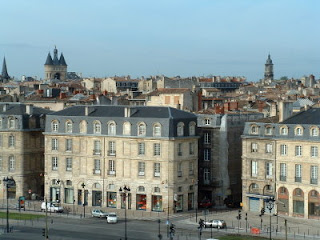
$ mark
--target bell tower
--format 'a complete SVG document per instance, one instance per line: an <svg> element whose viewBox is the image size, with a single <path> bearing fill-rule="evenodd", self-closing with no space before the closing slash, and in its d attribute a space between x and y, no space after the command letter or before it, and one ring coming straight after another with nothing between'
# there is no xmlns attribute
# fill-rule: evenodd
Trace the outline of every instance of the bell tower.
<svg viewBox="0 0 320 240"><path fill-rule="evenodd" d="M49 51L46 61L44 65L45 74L45 78L46 80L55 79L62 81L66 80L67 72L67 65L62 52L59 59L58 56L58 51L56 47L55 48L53 52L54 54L52 59L51 55Z"/></svg>
<svg viewBox="0 0 320 240"><path fill-rule="evenodd" d="M264 80L273 80L274 78L273 68L273 64L269 53L268 56L268 57L266 61L265 68L264 76Z"/></svg>

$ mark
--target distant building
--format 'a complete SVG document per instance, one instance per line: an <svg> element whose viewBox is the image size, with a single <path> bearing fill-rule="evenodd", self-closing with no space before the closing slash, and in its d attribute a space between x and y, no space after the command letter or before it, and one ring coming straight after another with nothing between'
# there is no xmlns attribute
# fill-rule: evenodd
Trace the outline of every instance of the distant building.
<svg viewBox="0 0 320 240"><path fill-rule="evenodd" d="M264 78L265 81L272 81L274 78L273 68L273 64L269 53L267 60L266 61L265 67Z"/></svg>
<svg viewBox="0 0 320 240"><path fill-rule="evenodd" d="M4 57L3 62L2 71L0 77L0 82L3 83L7 83L10 79L10 77L7 71L6 61Z"/></svg>
<svg viewBox="0 0 320 240"><path fill-rule="evenodd" d="M62 52L59 59L58 56L58 51L56 47L55 47L54 51L54 55L53 60L49 51L46 61L44 65L45 75L45 80L49 80L54 79L63 81L66 80L67 72L67 65Z"/></svg>

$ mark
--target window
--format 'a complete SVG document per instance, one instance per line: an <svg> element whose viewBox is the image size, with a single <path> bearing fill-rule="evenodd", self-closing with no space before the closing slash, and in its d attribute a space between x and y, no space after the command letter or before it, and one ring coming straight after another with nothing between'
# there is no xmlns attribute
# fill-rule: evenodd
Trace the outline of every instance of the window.
<svg viewBox="0 0 320 240"><path fill-rule="evenodd" d="M153 136L158 137L162 136L161 135L161 125L158 123L154 125L153 128Z"/></svg>
<svg viewBox="0 0 320 240"><path fill-rule="evenodd" d="M112 136L116 135L116 124L113 122L112 122L108 124L108 135L112 135Z"/></svg>
<svg viewBox="0 0 320 240"><path fill-rule="evenodd" d="M138 188L138 192L145 192L145 187L143 186L139 186Z"/></svg>
<svg viewBox="0 0 320 240"><path fill-rule="evenodd" d="M288 130L287 127L281 127L280 130L280 135L287 135L288 134Z"/></svg>
<svg viewBox="0 0 320 240"><path fill-rule="evenodd" d="M189 124L189 134L190 136L194 136L195 134L195 124L196 123L192 122Z"/></svg>
<svg viewBox="0 0 320 240"><path fill-rule="evenodd" d="M160 177L160 163L154 163L154 176L156 177Z"/></svg>
<svg viewBox="0 0 320 240"><path fill-rule="evenodd" d="M154 143L154 156L160 156L161 150L160 143Z"/></svg>
<svg viewBox="0 0 320 240"><path fill-rule="evenodd" d="M210 149L206 148L205 150L204 148L204 161L210 161L211 159L211 153Z"/></svg>
<svg viewBox="0 0 320 240"><path fill-rule="evenodd" d="M145 163L143 162L139 162L138 165L138 175L140 176L144 176L145 174Z"/></svg>
<svg viewBox="0 0 320 240"><path fill-rule="evenodd" d="M267 143L266 146L266 153L272 153L273 145L271 143Z"/></svg>
<svg viewBox="0 0 320 240"><path fill-rule="evenodd" d="M101 132L101 123L99 121L95 121L93 124L94 132L96 134L100 134Z"/></svg>
<svg viewBox="0 0 320 240"><path fill-rule="evenodd" d="M8 146L11 147L15 147L15 137L12 135L9 136L9 141Z"/></svg>
<svg viewBox="0 0 320 240"><path fill-rule="evenodd" d="M310 179L311 177L310 182L312 184L318 184L318 166L314 166L314 165L310 167Z"/></svg>
<svg viewBox="0 0 320 240"><path fill-rule="evenodd" d="M182 156L182 143L178 143L177 148L177 154L178 156Z"/></svg>
<svg viewBox="0 0 320 240"><path fill-rule="evenodd" d="M72 139L66 139L66 151L72 151Z"/></svg>
<svg viewBox="0 0 320 240"><path fill-rule="evenodd" d="M251 146L251 152L258 152L258 144L256 143L252 143Z"/></svg>
<svg viewBox="0 0 320 240"><path fill-rule="evenodd" d="M10 129L16 128L15 127L15 119L11 117L8 119L8 125Z"/></svg>
<svg viewBox="0 0 320 240"><path fill-rule="evenodd" d="M56 157L52 157L52 170L55 170L53 171L58 170L58 158Z"/></svg>
<svg viewBox="0 0 320 240"><path fill-rule="evenodd" d="M295 182L301 182L302 174L302 166L300 164L296 164L295 167Z"/></svg>
<svg viewBox="0 0 320 240"><path fill-rule="evenodd" d="M82 134L83 134L87 132L87 122L84 120L82 120L79 125L81 135Z"/></svg>
<svg viewBox="0 0 320 240"><path fill-rule="evenodd" d="M318 129L314 127L315 128L311 128L310 135L314 137L318 136L319 134L319 133Z"/></svg>
<svg viewBox="0 0 320 240"><path fill-rule="evenodd" d="M115 170L116 172L115 167L115 161L113 160L109 160L109 175L115 175Z"/></svg>
<svg viewBox="0 0 320 240"><path fill-rule="evenodd" d="M194 166L193 162L189 162L189 175L193 175L194 173Z"/></svg>
<svg viewBox="0 0 320 240"><path fill-rule="evenodd" d="M295 156L302 156L302 146L298 145L300 146L295 146Z"/></svg>
<svg viewBox="0 0 320 240"><path fill-rule="evenodd" d="M138 126L138 136L145 136L146 134L146 127L145 123L140 123Z"/></svg>
<svg viewBox="0 0 320 240"><path fill-rule="evenodd" d="M66 158L66 171L72 171L72 158Z"/></svg>
<svg viewBox="0 0 320 240"><path fill-rule="evenodd" d="M294 133L298 136L302 136L303 134L302 128L298 127L297 129L296 127L296 133Z"/></svg>
<svg viewBox="0 0 320 240"><path fill-rule="evenodd" d="M287 145L280 145L280 153L282 156L287 155Z"/></svg>
<svg viewBox="0 0 320 240"><path fill-rule="evenodd" d="M266 127L265 130L265 134L268 135L272 135L273 130L272 127Z"/></svg>
<svg viewBox="0 0 320 240"><path fill-rule="evenodd" d="M68 133L72 133L72 122L71 121L67 121L66 124L66 132Z"/></svg>
<svg viewBox="0 0 320 240"><path fill-rule="evenodd" d="M3 127L3 122L1 117L0 122L0 129L4 128Z"/></svg>
<svg viewBox="0 0 320 240"><path fill-rule="evenodd" d="M180 163L182 162L178 163L177 170L177 175L178 177L182 177L182 163Z"/></svg>
<svg viewBox="0 0 320 240"><path fill-rule="evenodd" d="M251 173L252 177L257 177L258 173L258 162L256 161L251 161Z"/></svg>
<svg viewBox="0 0 320 240"><path fill-rule="evenodd" d="M204 168L204 184L209 184L210 182L210 169L206 168Z"/></svg>
<svg viewBox="0 0 320 240"><path fill-rule="evenodd" d="M311 146L311 157L317 157L318 155L318 147L314 146Z"/></svg>
<svg viewBox="0 0 320 240"><path fill-rule="evenodd" d="M57 132L58 130L58 125L59 127L58 122L59 121L55 120L53 122L52 120L51 129L52 127L52 132Z"/></svg>
<svg viewBox="0 0 320 240"><path fill-rule="evenodd" d="M126 136L131 135L131 124L129 122L125 122L123 125L123 135L128 135Z"/></svg>
<svg viewBox="0 0 320 240"><path fill-rule="evenodd" d="M15 160L14 156L9 156L9 171L14 171L15 169Z"/></svg>
<svg viewBox="0 0 320 240"><path fill-rule="evenodd" d="M211 140L211 137L209 132L205 132L204 135L204 144L210 144Z"/></svg>
<svg viewBox="0 0 320 240"><path fill-rule="evenodd" d="M177 126L177 136L184 136L184 123L180 122L179 122Z"/></svg>
<svg viewBox="0 0 320 240"><path fill-rule="evenodd" d="M287 167L286 163L280 163L280 181L286 181L287 171Z"/></svg>
<svg viewBox="0 0 320 240"><path fill-rule="evenodd" d="M51 141L52 146L52 150L58 150L58 139L52 139L52 143Z"/></svg>
<svg viewBox="0 0 320 240"><path fill-rule="evenodd" d="M94 146L93 153L95 155L100 155L101 153L101 144L100 140L94 140L94 144L93 148Z"/></svg>
<svg viewBox="0 0 320 240"><path fill-rule="evenodd" d="M160 193L160 188L158 187L154 187L154 192L159 193Z"/></svg>
<svg viewBox="0 0 320 240"><path fill-rule="evenodd" d="M0 147L3 147L3 137L0 133Z"/></svg>
<svg viewBox="0 0 320 240"><path fill-rule="evenodd" d="M258 134L258 126L252 126L251 129L251 134Z"/></svg>
<svg viewBox="0 0 320 240"><path fill-rule="evenodd" d="M144 155L145 153L145 143L138 143L138 155Z"/></svg>
<svg viewBox="0 0 320 240"><path fill-rule="evenodd" d="M101 172L101 163L100 159L94 159L94 171L93 169L94 173L95 174L100 174Z"/></svg>
<svg viewBox="0 0 320 240"><path fill-rule="evenodd" d="M272 162L267 162L266 165L266 177L269 178L273 176L273 166Z"/></svg>
<svg viewBox="0 0 320 240"><path fill-rule="evenodd" d="M109 141L108 145L109 143L109 147L108 154L110 156L115 156L116 154L116 143L113 141Z"/></svg>
<svg viewBox="0 0 320 240"><path fill-rule="evenodd" d="M204 125L210 125L211 123L210 118L205 118L204 121Z"/></svg>
<svg viewBox="0 0 320 240"><path fill-rule="evenodd" d="M3 160L1 156L0 157L0 171L4 170L3 169Z"/></svg>
<svg viewBox="0 0 320 240"><path fill-rule="evenodd" d="M194 155L195 151L194 153L195 145L193 142L190 142L189 145L189 153L190 155Z"/></svg>

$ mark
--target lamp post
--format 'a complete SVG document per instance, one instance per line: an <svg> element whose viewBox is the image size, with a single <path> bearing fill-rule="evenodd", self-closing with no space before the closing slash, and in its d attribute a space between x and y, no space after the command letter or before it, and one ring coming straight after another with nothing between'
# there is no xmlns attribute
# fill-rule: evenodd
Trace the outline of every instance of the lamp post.
<svg viewBox="0 0 320 240"><path fill-rule="evenodd" d="M122 197L124 203L125 213L125 236L124 240L127 240L127 213L126 211L127 207L126 200L127 196L130 191L130 188L125 186L124 185L123 190L120 186L119 190L120 194Z"/></svg>
<svg viewBox="0 0 320 240"><path fill-rule="evenodd" d="M12 176L11 178L7 177L5 178L3 178L3 180L6 184L6 194L7 206L6 217L7 223L6 225L7 233L9 233L9 208L8 203L9 205L8 200L8 190L10 186L11 188L11 186L13 182Z"/></svg>
<svg viewBox="0 0 320 240"><path fill-rule="evenodd" d="M271 233L272 235L271 230L271 217L272 217L271 213L273 208L274 208L274 204L275 200L273 197L271 197L267 200L266 204L266 208L269 209L270 215L270 232L269 239L271 240Z"/></svg>
<svg viewBox="0 0 320 240"><path fill-rule="evenodd" d="M85 199L85 190L84 189L86 185L83 183L81 185L83 189L84 198L83 207L84 211L83 209L84 212L83 213L84 219L85 217L85 204L86 206Z"/></svg>
<svg viewBox="0 0 320 240"><path fill-rule="evenodd" d="M60 185L61 181L59 178L56 182L59 186L58 190L59 189L58 199L56 199L56 203L57 201L59 208L61 204L60 198L61 190L61 186ZM51 211L50 212L51 214Z"/></svg>

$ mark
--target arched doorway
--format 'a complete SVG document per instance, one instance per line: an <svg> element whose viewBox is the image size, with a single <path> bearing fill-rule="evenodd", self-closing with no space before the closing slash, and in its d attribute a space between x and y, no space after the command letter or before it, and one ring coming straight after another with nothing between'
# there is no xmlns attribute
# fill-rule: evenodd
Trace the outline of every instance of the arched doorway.
<svg viewBox="0 0 320 240"><path fill-rule="evenodd" d="M304 215L304 192L299 188L295 188L293 192L293 215L295 216L299 216L303 217Z"/></svg>
<svg viewBox="0 0 320 240"><path fill-rule="evenodd" d="M278 202L277 207L278 213L288 215L289 211L289 194L288 189L284 187L280 187L278 190Z"/></svg>
<svg viewBox="0 0 320 240"><path fill-rule="evenodd" d="M55 79L61 80L60 79L60 73L55 73L54 78Z"/></svg>
<svg viewBox="0 0 320 240"><path fill-rule="evenodd" d="M320 201L319 192L315 190L311 190L308 195L308 217L314 219L320 219Z"/></svg>

